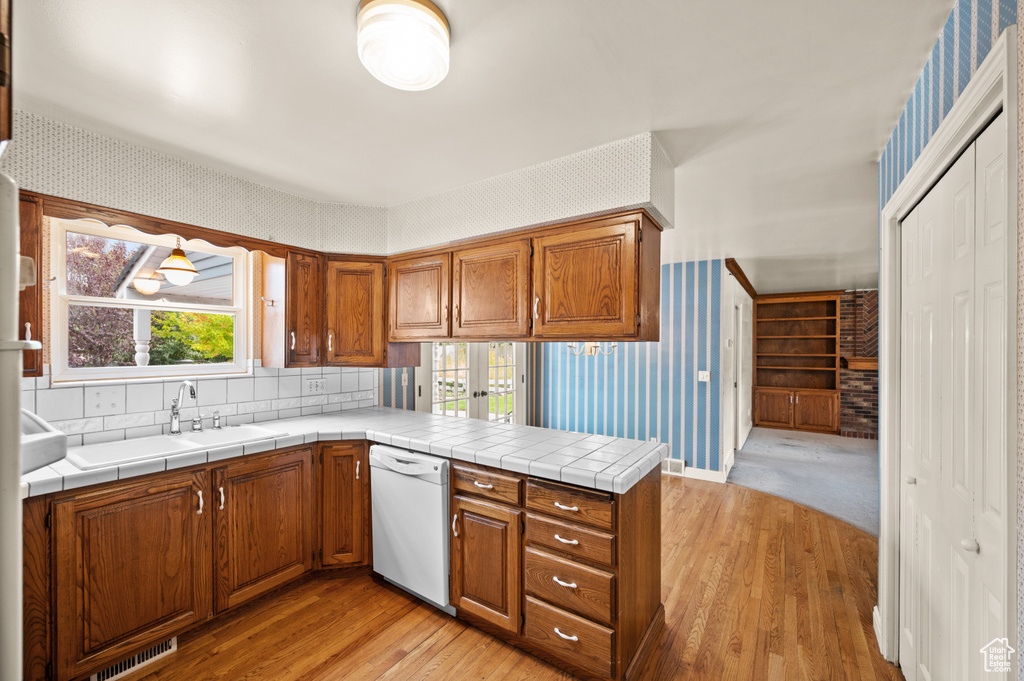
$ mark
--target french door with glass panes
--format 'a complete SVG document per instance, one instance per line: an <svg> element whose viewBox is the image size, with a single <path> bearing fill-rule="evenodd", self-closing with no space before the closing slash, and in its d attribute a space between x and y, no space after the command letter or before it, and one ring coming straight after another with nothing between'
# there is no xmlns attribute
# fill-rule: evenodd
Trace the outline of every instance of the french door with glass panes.
<svg viewBox="0 0 1024 681"><path fill-rule="evenodd" d="M525 423L525 392L526 357L524 343L500 342L468 343L463 342L422 343L422 359L420 368L416 373L416 410L460 417L511 423Z"/></svg>

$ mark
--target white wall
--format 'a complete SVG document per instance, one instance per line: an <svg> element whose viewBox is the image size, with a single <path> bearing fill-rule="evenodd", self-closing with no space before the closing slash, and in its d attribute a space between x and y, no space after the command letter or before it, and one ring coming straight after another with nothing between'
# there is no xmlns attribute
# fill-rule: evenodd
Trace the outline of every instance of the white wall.
<svg viewBox="0 0 1024 681"><path fill-rule="evenodd" d="M751 398L752 372L752 299L732 275L723 268L723 281L721 303L721 357L722 375L721 390L722 408L721 413L723 469L727 474L733 463L735 450L742 449L752 426Z"/></svg>

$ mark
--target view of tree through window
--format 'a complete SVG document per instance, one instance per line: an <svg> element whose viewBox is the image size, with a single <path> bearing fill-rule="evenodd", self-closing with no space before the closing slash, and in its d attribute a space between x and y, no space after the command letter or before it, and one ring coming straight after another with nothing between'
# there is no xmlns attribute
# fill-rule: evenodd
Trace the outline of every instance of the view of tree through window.
<svg viewBox="0 0 1024 681"><path fill-rule="evenodd" d="M176 287L155 271L169 252L168 247L68 230L65 237L65 294L67 298L67 367L73 368L130 367L139 365L137 340L148 340L146 366L232 363L235 355L235 315L201 311L204 307L233 305L232 260L230 256L187 250L186 255L199 271L193 282ZM169 307L196 307L200 310L165 309ZM149 325L149 334L140 334L139 329ZM156 286L156 291L147 290L146 283ZM142 287L136 286L140 279L145 280Z"/></svg>

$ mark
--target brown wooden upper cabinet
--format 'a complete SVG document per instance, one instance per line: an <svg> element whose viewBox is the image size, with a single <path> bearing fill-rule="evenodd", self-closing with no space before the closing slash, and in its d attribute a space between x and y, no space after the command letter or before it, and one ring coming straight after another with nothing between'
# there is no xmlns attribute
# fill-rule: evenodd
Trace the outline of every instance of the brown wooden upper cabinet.
<svg viewBox="0 0 1024 681"><path fill-rule="evenodd" d="M285 297L286 341L287 366L296 367L311 367L320 365L321 334L323 326L322 319L323 284L322 273L322 256L296 252L290 252L286 260L286 293Z"/></svg>
<svg viewBox="0 0 1024 681"><path fill-rule="evenodd" d="M528 239L520 239L474 248L454 251L452 255L452 287L453 309L452 338L508 339L529 337L530 331L529 290L531 247Z"/></svg>
<svg viewBox="0 0 1024 681"><path fill-rule="evenodd" d="M389 268L390 290L390 339L397 341L427 341L450 336L450 312L451 290L450 267L451 257L448 252L433 255L391 260Z"/></svg>
<svg viewBox="0 0 1024 681"><path fill-rule="evenodd" d="M654 226L644 229L646 219L641 212L607 219L592 221L558 232L539 236L534 239L533 275L534 285L534 337L541 338L593 339L608 338L634 338L638 340L657 340L659 335L660 275L660 230Z"/></svg>
<svg viewBox="0 0 1024 681"><path fill-rule="evenodd" d="M210 616L210 502L206 470L161 476L150 481L100 489L53 503L53 570L55 585L56 678L61 681L91 674Z"/></svg>
<svg viewBox="0 0 1024 681"><path fill-rule="evenodd" d="M19 203L20 233L20 255L33 258L36 264L37 274L35 285L28 287L19 293L19 337L26 340L41 340L42 330L41 241L42 216L42 204L36 196L22 194ZM23 354L23 376L42 376L42 350L25 350Z"/></svg>
<svg viewBox="0 0 1024 681"><path fill-rule="evenodd" d="M384 363L385 349L384 262L362 262L331 259L326 263L326 366L379 366Z"/></svg>

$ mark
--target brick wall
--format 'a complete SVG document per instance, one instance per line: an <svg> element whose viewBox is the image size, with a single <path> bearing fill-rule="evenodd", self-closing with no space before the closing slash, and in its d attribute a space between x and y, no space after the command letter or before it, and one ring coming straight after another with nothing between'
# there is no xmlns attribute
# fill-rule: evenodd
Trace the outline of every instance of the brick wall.
<svg viewBox="0 0 1024 681"><path fill-rule="evenodd" d="M878 371L857 371L842 369L840 373L840 432L842 436L871 439L878 439ZM878 355L878 290L846 291L841 297L840 310L840 356L872 357Z"/></svg>

